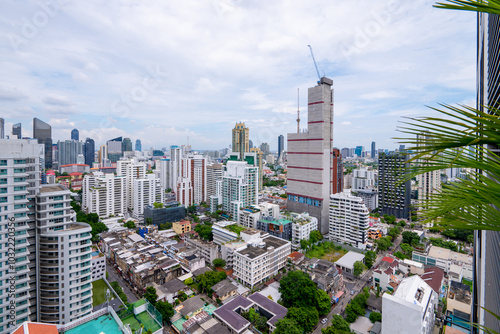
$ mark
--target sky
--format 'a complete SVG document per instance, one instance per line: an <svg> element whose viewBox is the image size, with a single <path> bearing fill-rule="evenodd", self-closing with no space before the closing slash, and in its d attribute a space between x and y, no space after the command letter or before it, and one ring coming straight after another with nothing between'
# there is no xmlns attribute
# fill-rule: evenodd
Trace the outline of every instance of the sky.
<svg viewBox="0 0 500 334"><path fill-rule="evenodd" d="M297 96L298 89L302 129L307 123L307 88L316 85L318 78L308 45L312 46L320 75L334 79L334 146L341 148L361 145L368 148L374 140L378 148L395 149L398 123L404 118L433 114L428 107L442 103L475 105L476 14L432 8L434 1L370 0L321 0L309 1L287 0L208 0L204 1L124 0L42 0L38 1L2 0L0 4L0 116L6 121L6 134L10 134L12 124L22 122L23 136L32 136L32 118L37 117L52 125L53 141L69 139L72 128L80 129L80 139L93 138L98 146L117 136L141 139L143 148L190 144L195 151L227 148L231 142L231 130L237 122L244 122L250 129L250 138L256 146L266 141L273 151L277 149L278 135L296 132Z"/></svg>

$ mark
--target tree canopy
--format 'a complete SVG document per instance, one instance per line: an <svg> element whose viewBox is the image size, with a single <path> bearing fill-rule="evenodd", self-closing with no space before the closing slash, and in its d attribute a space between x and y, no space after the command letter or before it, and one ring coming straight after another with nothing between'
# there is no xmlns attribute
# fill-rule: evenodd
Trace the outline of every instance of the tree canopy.
<svg viewBox="0 0 500 334"><path fill-rule="evenodd" d="M298 327L302 329L302 331L306 333L311 332L314 327L319 321L319 315L317 309L313 307L290 307L287 313L286 318L294 320L297 324Z"/></svg>
<svg viewBox="0 0 500 334"><path fill-rule="evenodd" d="M286 318L284 318L279 320L276 324L276 328L273 332L273 334L302 334L302 331L300 330L296 321L292 319Z"/></svg>
<svg viewBox="0 0 500 334"><path fill-rule="evenodd" d="M387 250L393 245L390 239L390 237L383 237L377 240L376 239L377 248L378 250L385 251Z"/></svg>
<svg viewBox="0 0 500 334"><path fill-rule="evenodd" d="M150 287L147 287L143 297L153 305L155 305L158 298L158 296L156 290L153 286L148 286Z"/></svg>
<svg viewBox="0 0 500 334"><path fill-rule="evenodd" d="M373 323L377 322L378 321L380 322L382 320L382 316L381 313L377 312L371 312L369 316L369 320Z"/></svg>
<svg viewBox="0 0 500 334"><path fill-rule="evenodd" d="M225 267L226 263L227 262L223 259L219 258L215 259L214 259L212 263L213 263L214 267L221 267L221 268Z"/></svg>
<svg viewBox="0 0 500 334"><path fill-rule="evenodd" d="M200 290L203 292L211 293L211 289L214 285L223 280L227 278L227 276L225 272L215 271L209 271L199 276L198 276L197 280L199 284Z"/></svg>
<svg viewBox="0 0 500 334"><path fill-rule="evenodd" d="M288 308L293 307L308 307L317 305L317 289L315 283L311 280L307 274L301 271L291 271L281 279L279 291L281 294L281 299L284 306Z"/></svg>
<svg viewBox="0 0 500 334"><path fill-rule="evenodd" d="M212 225L212 224L206 222L202 224L201 223L196 225L195 230L201 238L206 240L211 241L213 240Z"/></svg>
<svg viewBox="0 0 500 334"><path fill-rule="evenodd" d="M328 314L330 310L331 306L331 300L328 294L323 290L318 289L317 292L317 309L319 314L322 315Z"/></svg>
<svg viewBox="0 0 500 334"><path fill-rule="evenodd" d="M175 313L172 304L169 303L165 301L156 301L155 307L160 313L162 316L163 321L169 323L171 318Z"/></svg>
<svg viewBox="0 0 500 334"><path fill-rule="evenodd" d="M376 260L376 253L373 251L367 251L365 254L365 260L364 258L365 264L368 269L371 268Z"/></svg>
<svg viewBox="0 0 500 334"><path fill-rule="evenodd" d="M353 272L354 276L358 277L365 269L366 267L362 261L356 261L353 266Z"/></svg>
<svg viewBox="0 0 500 334"><path fill-rule="evenodd" d="M402 243L405 243L414 246L420 243L420 239L419 235L415 232L408 231L404 231L402 234Z"/></svg>

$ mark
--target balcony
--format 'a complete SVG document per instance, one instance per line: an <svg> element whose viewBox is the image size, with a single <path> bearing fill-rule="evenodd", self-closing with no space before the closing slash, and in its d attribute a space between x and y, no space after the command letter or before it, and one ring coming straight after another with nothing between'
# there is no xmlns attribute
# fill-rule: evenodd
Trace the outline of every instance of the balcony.
<svg viewBox="0 0 500 334"><path fill-rule="evenodd" d="M40 295L41 298L59 298L59 292L55 293L45 292L41 292Z"/></svg>
<svg viewBox="0 0 500 334"><path fill-rule="evenodd" d="M42 314L41 316L41 320L42 322L51 323L59 323L59 316L55 316L45 315Z"/></svg>

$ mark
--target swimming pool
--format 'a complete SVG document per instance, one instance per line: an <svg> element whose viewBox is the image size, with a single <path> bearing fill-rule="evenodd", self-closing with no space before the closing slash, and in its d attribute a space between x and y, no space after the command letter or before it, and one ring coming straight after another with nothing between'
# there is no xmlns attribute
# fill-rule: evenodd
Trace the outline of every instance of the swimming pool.
<svg viewBox="0 0 500 334"><path fill-rule="evenodd" d="M97 318L76 327L70 330L65 332L65 334L97 334L101 333L110 334L123 334L118 325L111 315L108 314Z"/></svg>

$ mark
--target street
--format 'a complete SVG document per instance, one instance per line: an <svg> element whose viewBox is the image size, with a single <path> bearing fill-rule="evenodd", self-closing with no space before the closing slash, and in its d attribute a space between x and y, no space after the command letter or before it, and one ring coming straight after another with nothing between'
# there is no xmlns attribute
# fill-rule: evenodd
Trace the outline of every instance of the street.
<svg viewBox="0 0 500 334"><path fill-rule="evenodd" d="M106 267L106 269L109 275L108 279L107 277L108 282L117 281L122 288L128 299L128 303L132 303L138 300L138 298L134 293L131 288L129 284L127 284L122 276L117 271L114 267L113 264L108 261Z"/></svg>

